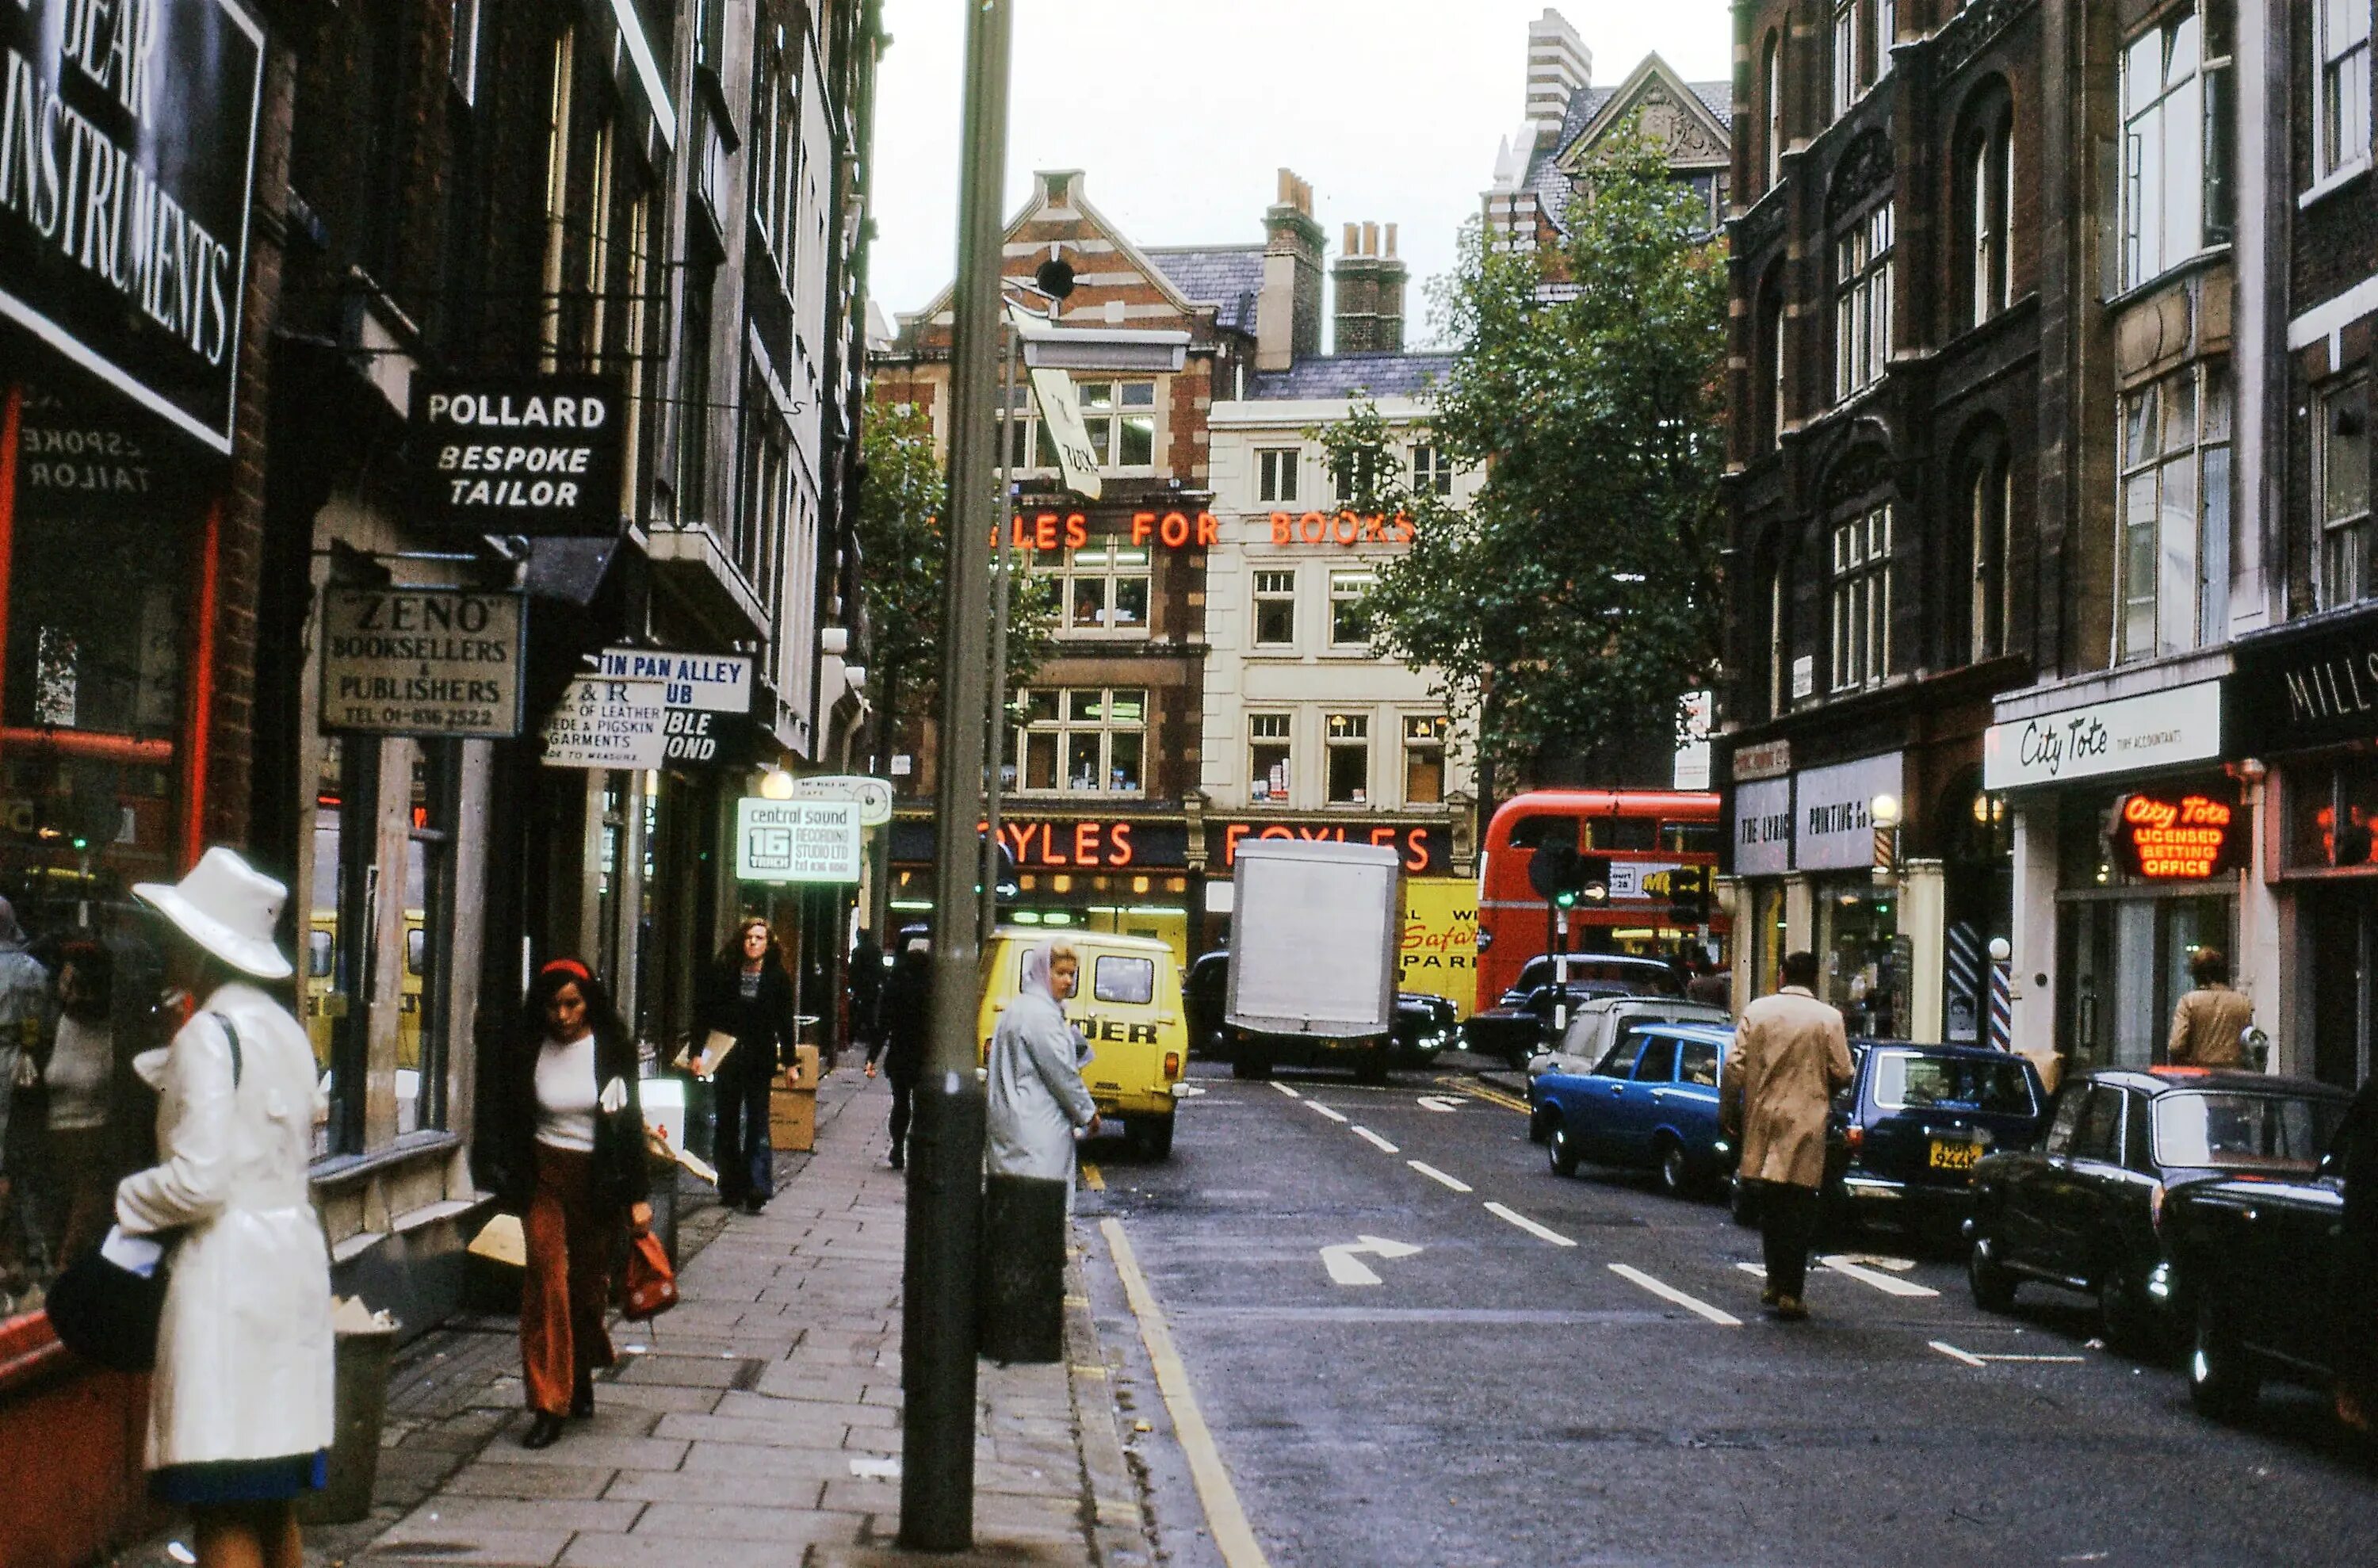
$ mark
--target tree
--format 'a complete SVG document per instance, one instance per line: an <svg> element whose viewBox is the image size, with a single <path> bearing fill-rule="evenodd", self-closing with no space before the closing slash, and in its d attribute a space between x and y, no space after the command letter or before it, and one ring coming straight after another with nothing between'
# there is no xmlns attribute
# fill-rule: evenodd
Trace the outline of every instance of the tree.
<svg viewBox="0 0 2378 1568"><path fill-rule="evenodd" d="M860 437L865 474L859 491L856 527L864 561L863 582L869 608L870 661L887 737L900 735L904 723L938 714L947 541L940 520L945 488L929 416L913 404L871 407ZM1031 677L1051 646L1057 610L1055 585L1030 574L1028 552L1010 551L1011 589L1005 681L1010 691ZM987 582L983 613L990 614L991 592Z"/></svg>
<svg viewBox="0 0 2378 1568"><path fill-rule="evenodd" d="M1403 507L1416 521L1410 551L1384 564L1369 599L1379 645L1435 676L1450 711L1473 716L1482 767L1535 766L1607 740L1677 729L1680 695L1708 680L1719 653L1718 551L1726 287L1722 246L1702 235L1707 208L1646 143L1628 136L1593 171L1559 251L1494 252L1474 220L1465 233L1460 265L1437 296L1459 351L1431 416L1432 436L1458 462L1486 467L1484 485L1466 510L1405 488L1375 409L1360 410L1329 436L1333 463L1353 463L1359 493L1365 448L1376 448L1365 510Z"/></svg>

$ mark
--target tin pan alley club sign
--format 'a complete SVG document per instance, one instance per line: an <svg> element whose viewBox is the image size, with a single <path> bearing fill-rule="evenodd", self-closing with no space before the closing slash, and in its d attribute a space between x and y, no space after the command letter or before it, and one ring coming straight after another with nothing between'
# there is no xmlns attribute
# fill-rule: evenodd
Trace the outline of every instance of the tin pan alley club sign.
<svg viewBox="0 0 2378 1568"><path fill-rule="evenodd" d="M0 311L105 382L222 453L231 451L253 165L263 62L263 32L236 0L0 0Z"/></svg>
<svg viewBox="0 0 2378 1568"><path fill-rule="evenodd" d="M573 376L415 378L413 395L414 476L416 502L424 523L477 535L606 536L619 530L624 411L619 383L611 378Z"/></svg>

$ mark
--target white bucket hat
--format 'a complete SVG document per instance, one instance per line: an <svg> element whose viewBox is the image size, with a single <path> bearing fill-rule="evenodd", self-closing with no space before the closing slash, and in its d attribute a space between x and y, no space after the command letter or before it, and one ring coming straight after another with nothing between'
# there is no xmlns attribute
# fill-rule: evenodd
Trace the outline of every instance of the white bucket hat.
<svg viewBox="0 0 2378 1568"><path fill-rule="evenodd" d="M273 932L287 899L286 887L252 868L233 850L219 845L207 850L197 865L177 884L149 883L133 886L133 895L158 910L198 946L245 973L267 979L283 979L294 973L294 967L274 944Z"/></svg>

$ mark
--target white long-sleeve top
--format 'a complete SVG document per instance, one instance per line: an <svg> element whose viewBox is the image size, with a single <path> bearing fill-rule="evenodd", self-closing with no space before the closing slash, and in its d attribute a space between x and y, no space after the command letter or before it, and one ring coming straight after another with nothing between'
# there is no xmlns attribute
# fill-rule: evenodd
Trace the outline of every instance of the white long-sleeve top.
<svg viewBox="0 0 2378 1568"><path fill-rule="evenodd" d="M547 1040L541 1046L535 1073L536 1114L536 1141L551 1148L590 1153L594 1147L595 1119L599 1092L596 1080L594 1035L591 1030L572 1042Z"/></svg>

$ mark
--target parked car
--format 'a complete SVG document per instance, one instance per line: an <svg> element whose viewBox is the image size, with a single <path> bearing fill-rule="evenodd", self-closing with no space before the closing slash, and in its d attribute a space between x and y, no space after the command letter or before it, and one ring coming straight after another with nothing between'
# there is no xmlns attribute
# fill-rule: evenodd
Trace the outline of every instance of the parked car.
<svg viewBox="0 0 2378 1568"><path fill-rule="evenodd" d="M1653 1168L1664 1190L1682 1196L1728 1171L1738 1152L1718 1127L1719 1085L1723 1061L1732 1043L1732 1029L1700 1025L1642 1025L1627 1031L1588 1072L1548 1072L1535 1085L1547 1110L1549 1164L1557 1175L1573 1176L1581 1162Z"/></svg>
<svg viewBox="0 0 2378 1568"><path fill-rule="evenodd" d="M1214 1060L1219 1058L1228 977L1228 952L1218 950L1201 955L1190 964L1183 982L1183 1003L1193 1056Z"/></svg>
<svg viewBox="0 0 2378 1568"><path fill-rule="evenodd" d="M2172 1188L2164 1201L2161 1232L2170 1260L2169 1293L2190 1333L2188 1374L2191 1399L2200 1412L2218 1419L2236 1419L2251 1408L2266 1376L2330 1388L2336 1373L2339 1270L2351 1264L2340 1229L2346 1188L2345 1147L2336 1141L2307 1170L2300 1157L2333 1110L2325 1100L2250 1107L2245 1129L2216 1102L2204 1108L2207 1132L2229 1143L2247 1142L2270 1152L2267 1159L2236 1149L2231 1159L2255 1159L2255 1167ZM2179 1139L2196 1136L2196 1114L2191 1109Z"/></svg>
<svg viewBox="0 0 2378 1568"><path fill-rule="evenodd" d="M1390 1060L1399 1065L1424 1067L1434 1062L1439 1053L1456 1044L1460 1037L1458 1009L1451 1000L1432 994L1399 992L1396 997Z"/></svg>
<svg viewBox="0 0 2378 1568"><path fill-rule="evenodd" d="M2310 1176L2348 1104L2345 1092L2312 1080L2252 1072L2168 1067L2094 1069L2062 1084L2045 1140L2036 1149L1989 1155L1976 1164L1968 1283L1977 1306L2007 1311L2021 1283L2035 1279L2096 1296L2106 1339L2120 1348L2149 1351L2175 1341L2184 1321L2174 1310L2173 1273L2161 1224L2168 1194L2187 1184L2240 1176Z"/></svg>
<svg viewBox="0 0 2378 1568"><path fill-rule="evenodd" d="M1567 980L1573 982L1593 982L1628 995L1682 996L1686 979L1677 966L1666 960L1622 954L1571 954L1561 959L1551 954L1539 955L1525 961L1511 989L1504 994L1502 1001L1507 1003L1555 980L1556 964L1565 967Z"/></svg>
<svg viewBox="0 0 2378 1568"><path fill-rule="evenodd" d="M1852 1226L1884 1221L1914 1236L1956 1235L1973 1212L1975 1170L1981 1158L1994 1151L2030 1149L2047 1127L2048 1099L2035 1067L2022 1056L1983 1047L1868 1040L1856 1052L1853 1082L1835 1101L1831 1194L1838 1217Z"/></svg>
<svg viewBox="0 0 2378 1568"><path fill-rule="evenodd" d="M1562 1004L1571 1017L1579 1007L1597 998L1635 994L1624 987L1607 983L1570 981L1565 984L1542 984L1515 996L1508 993L1503 1005L1473 1014L1461 1026L1464 1050L1501 1058L1514 1070L1523 1069L1529 1060L1565 1030Z"/></svg>
<svg viewBox="0 0 2378 1568"><path fill-rule="evenodd" d="M1637 1024L1662 1022L1694 1022L1725 1025L1733 1021L1729 1010L1665 997L1601 996L1581 1004L1572 1015L1564 1036L1530 1058L1524 1067L1529 1076L1528 1098L1531 1112L1529 1134L1531 1141L1544 1142L1550 1125L1535 1085L1546 1072L1590 1073L1622 1035Z"/></svg>

